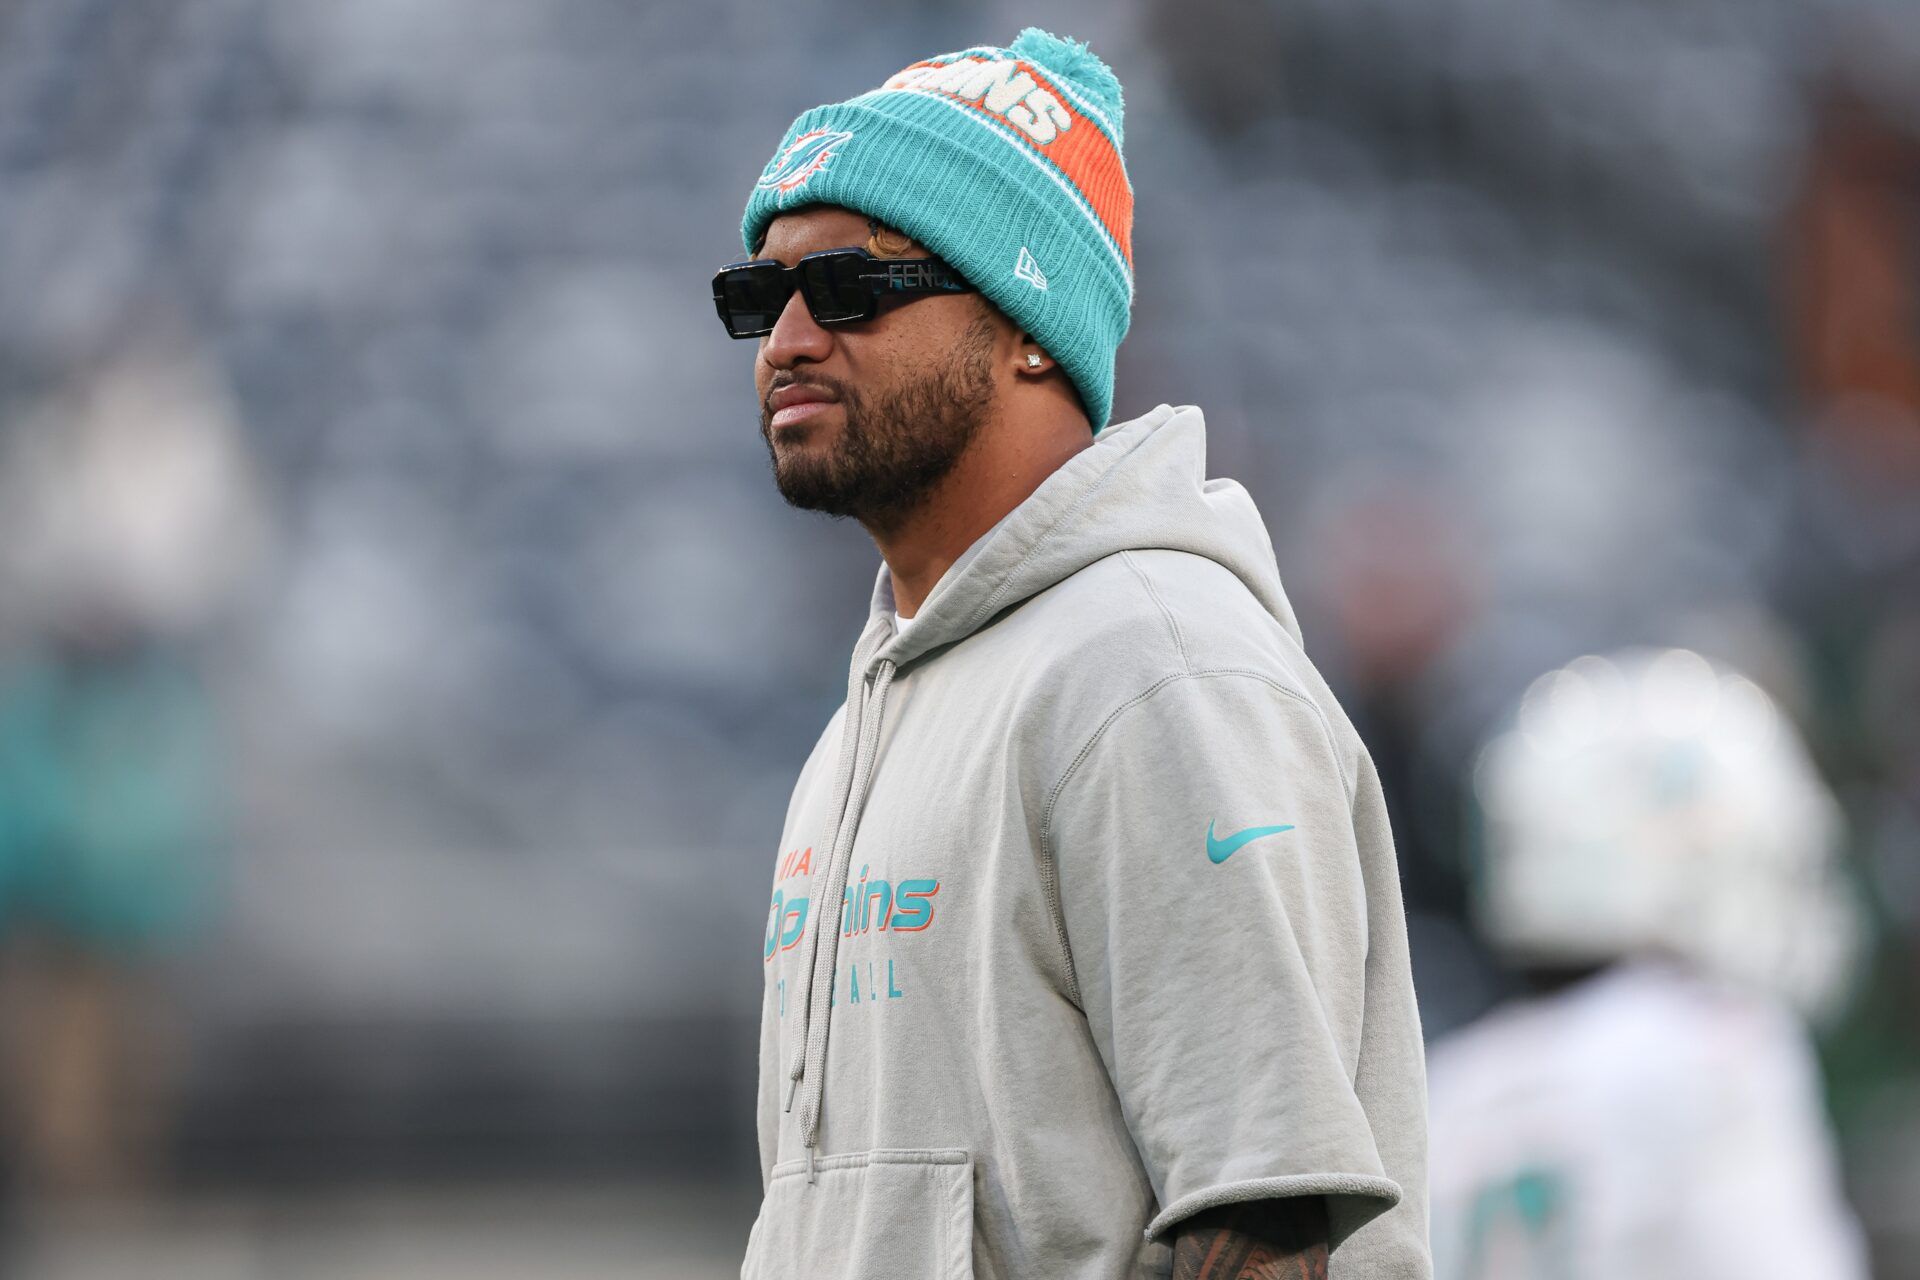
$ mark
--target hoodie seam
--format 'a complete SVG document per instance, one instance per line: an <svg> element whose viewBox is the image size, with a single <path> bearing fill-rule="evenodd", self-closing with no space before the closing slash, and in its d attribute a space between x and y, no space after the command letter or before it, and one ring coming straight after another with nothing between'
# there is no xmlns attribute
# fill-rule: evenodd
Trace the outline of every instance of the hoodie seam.
<svg viewBox="0 0 1920 1280"><path fill-rule="evenodd" d="M1178 654L1183 674L1192 672L1192 664L1176 619L1154 586L1150 578L1140 566L1131 549L1121 552L1122 558L1138 578L1166 621L1175 649Z"/></svg>
<svg viewBox="0 0 1920 1280"><path fill-rule="evenodd" d="M1320 728L1333 766L1351 805L1355 793L1324 712L1311 697L1259 670L1244 668L1210 668L1169 673L1108 713L1074 757L1050 791L1043 811L1040 834L1044 888L1063 962L1071 1000L1084 1011L1084 1004L1060 900L1058 862L1054 854L1051 826L1053 815L1063 791L1115 721L1127 711L1145 701L1176 680L1245 675L1308 707Z"/></svg>

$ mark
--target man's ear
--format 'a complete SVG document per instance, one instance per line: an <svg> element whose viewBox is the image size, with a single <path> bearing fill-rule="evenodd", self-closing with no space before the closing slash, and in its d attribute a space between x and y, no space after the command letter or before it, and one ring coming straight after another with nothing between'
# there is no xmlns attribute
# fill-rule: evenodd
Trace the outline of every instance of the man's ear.
<svg viewBox="0 0 1920 1280"><path fill-rule="evenodd" d="M1051 357L1030 334L1023 331L1019 336L1016 360L1019 373L1036 375L1045 373L1055 367L1054 362Z"/></svg>

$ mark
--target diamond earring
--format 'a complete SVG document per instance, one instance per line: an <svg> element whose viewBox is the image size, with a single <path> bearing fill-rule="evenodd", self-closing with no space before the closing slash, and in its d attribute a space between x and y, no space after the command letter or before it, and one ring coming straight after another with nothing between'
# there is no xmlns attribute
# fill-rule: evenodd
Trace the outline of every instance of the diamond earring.
<svg viewBox="0 0 1920 1280"><path fill-rule="evenodd" d="M1042 362L1041 358L1038 354L1028 353L1026 357L1027 364L1029 368L1039 368Z"/></svg>

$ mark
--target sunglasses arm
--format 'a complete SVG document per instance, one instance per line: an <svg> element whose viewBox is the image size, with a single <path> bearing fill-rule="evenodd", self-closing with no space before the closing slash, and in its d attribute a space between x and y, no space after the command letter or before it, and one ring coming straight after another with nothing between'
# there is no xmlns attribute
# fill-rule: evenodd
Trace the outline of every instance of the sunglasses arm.
<svg viewBox="0 0 1920 1280"><path fill-rule="evenodd" d="M974 288L950 267L924 259L889 260L880 269L863 271L860 278L880 292L959 292L970 291Z"/></svg>

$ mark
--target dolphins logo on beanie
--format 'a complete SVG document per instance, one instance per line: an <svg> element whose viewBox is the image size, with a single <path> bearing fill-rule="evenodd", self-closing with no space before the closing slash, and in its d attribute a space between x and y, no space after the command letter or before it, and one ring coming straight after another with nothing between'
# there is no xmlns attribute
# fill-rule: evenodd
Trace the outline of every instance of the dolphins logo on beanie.
<svg viewBox="0 0 1920 1280"><path fill-rule="evenodd" d="M1096 435L1111 417L1115 352L1128 329L1134 289L1131 244L1133 198L1122 156L1122 92L1114 73L1084 44L1027 26L1008 47L978 46L917 61L869 92L808 110L793 122L751 191L740 231L749 255L775 216L804 205L831 204L855 210L902 231L949 264L1051 354L1073 382Z"/></svg>

